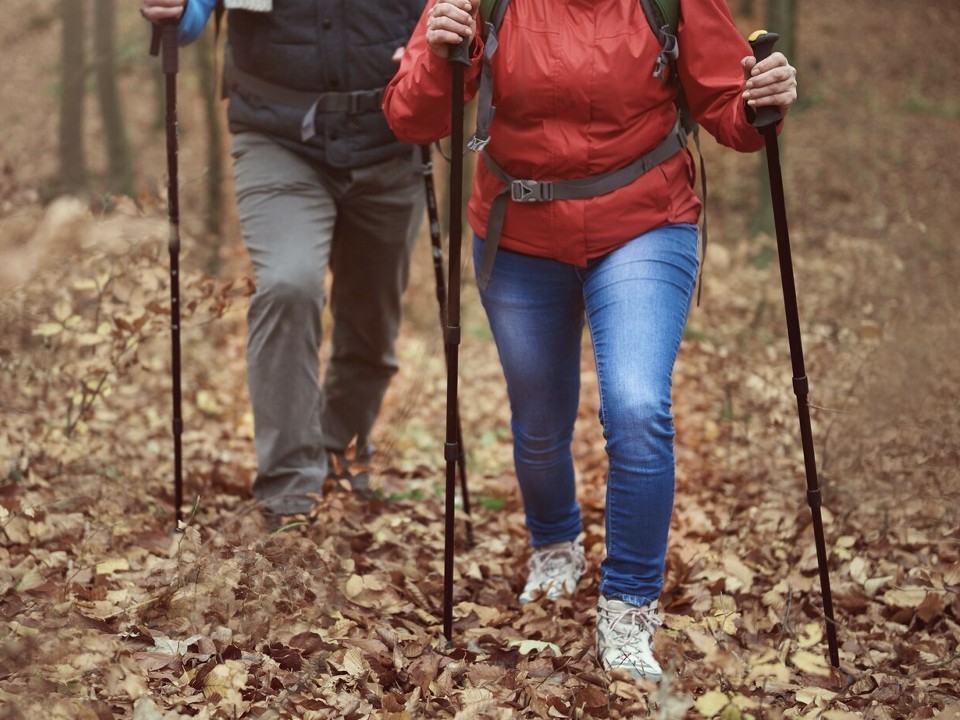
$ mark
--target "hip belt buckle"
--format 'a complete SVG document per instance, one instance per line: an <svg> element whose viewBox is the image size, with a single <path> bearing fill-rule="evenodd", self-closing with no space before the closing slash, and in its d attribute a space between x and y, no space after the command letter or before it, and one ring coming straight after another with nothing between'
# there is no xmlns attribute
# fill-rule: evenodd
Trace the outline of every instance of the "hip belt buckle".
<svg viewBox="0 0 960 720"><path fill-rule="evenodd" d="M553 187L551 182L545 182L533 180L516 179L510 183L512 200L516 202L541 202L553 200Z"/></svg>

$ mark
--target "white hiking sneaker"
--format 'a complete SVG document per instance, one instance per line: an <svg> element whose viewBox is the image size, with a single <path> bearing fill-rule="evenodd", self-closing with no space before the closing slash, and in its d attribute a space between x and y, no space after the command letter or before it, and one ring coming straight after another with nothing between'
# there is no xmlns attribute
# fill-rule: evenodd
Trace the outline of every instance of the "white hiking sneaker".
<svg viewBox="0 0 960 720"><path fill-rule="evenodd" d="M657 615L658 601L642 606L631 605L622 601L608 599L601 595L599 599L597 621L598 659L605 670L621 669L638 679L657 681L661 679L662 670L652 653L651 643L654 632L662 623Z"/></svg>
<svg viewBox="0 0 960 720"><path fill-rule="evenodd" d="M528 579L519 599L520 604L525 604L540 596L553 600L572 594L586 569L586 561L582 542L580 538L570 541L533 548L529 563Z"/></svg>

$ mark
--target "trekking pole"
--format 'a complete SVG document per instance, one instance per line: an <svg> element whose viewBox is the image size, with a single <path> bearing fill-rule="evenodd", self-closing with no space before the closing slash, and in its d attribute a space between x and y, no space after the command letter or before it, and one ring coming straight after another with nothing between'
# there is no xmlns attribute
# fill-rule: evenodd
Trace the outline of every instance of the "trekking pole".
<svg viewBox="0 0 960 720"><path fill-rule="evenodd" d="M764 138L770 183L789 344L793 373L793 385L797 400L802 446L806 476L808 503L811 509L826 623L826 631L831 664L839 669L839 656L830 585L828 563L821 510L822 501L817 473L808 402L808 380L805 373L800 330L800 324L788 231L783 184L776 127L781 114L777 108L768 106L758 108L752 124L759 129ZM751 34L749 41L758 62L769 56L780 35L760 30Z"/></svg>
<svg viewBox="0 0 960 720"><path fill-rule="evenodd" d="M175 531L179 530L182 519L183 487L182 462L182 440L183 422L182 418L179 284L179 259L180 241L179 218L177 114L178 32L179 24L175 20L153 24L150 53L155 56L162 52L161 62L166 84L165 91L165 124L168 179L168 206L169 228L168 244L170 260L171 325L172 371L172 394L174 453L174 491Z"/></svg>
<svg viewBox="0 0 960 720"><path fill-rule="evenodd" d="M463 39L459 44L450 46L448 59L452 67L451 154L451 166L449 186L449 246L445 344L447 367L446 434L444 453L446 463L443 628L444 635L450 642L452 634L452 596L453 588L455 492L456 484L456 463L460 453L458 437L458 350L460 339L460 272L462 232L463 138L464 107L463 68L470 65L469 40Z"/></svg>
<svg viewBox="0 0 960 720"><path fill-rule="evenodd" d="M425 144L420 146L425 186L426 201L428 212L433 264L435 276L436 292L440 314L441 330L446 326L446 285L443 268L443 256L441 242L441 230L433 174L432 156L430 146ZM461 419L457 406L457 437L458 453L457 462L464 510L468 517L466 527L468 545L472 547L474 543L473 527L468 489ZM448 345L444 344L445 358L449 363Z"/></svg>

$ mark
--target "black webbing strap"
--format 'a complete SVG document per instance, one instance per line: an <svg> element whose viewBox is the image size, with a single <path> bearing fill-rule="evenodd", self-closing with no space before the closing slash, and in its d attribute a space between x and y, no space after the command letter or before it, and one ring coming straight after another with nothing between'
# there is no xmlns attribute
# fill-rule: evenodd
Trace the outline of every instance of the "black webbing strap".
<svg viewBox="0 0 960 720"><path fill-rule="evenodd" d="M484 161L494 176L504 183L504 187L495 197L491 206L478 280L480 287L485 288L489 282L506 212L508 200L515 202L546 202L558 200L586 199L607 194L631 183L650 170L682 150L687 144L687 135L678 121L664 140L655 148L629 164L617 170L585 178L557 181L547 181L514 178L506 173L487 152L483 153Z"/></svg>
<svg viewBox="0 0 960 720"><path fill-rule="evenodd" d="M304 114L301 124L301 141L306 142L316 135L315 124L316 112L338 112L354 114L380 111L384 89L380 88L369 90L346 92L329 92L317 93L297 90L269 82L237 68L235 64L228 44L224 52L224 71L225 89L235 89L253 94L270 101L302 110Z"/></svg>

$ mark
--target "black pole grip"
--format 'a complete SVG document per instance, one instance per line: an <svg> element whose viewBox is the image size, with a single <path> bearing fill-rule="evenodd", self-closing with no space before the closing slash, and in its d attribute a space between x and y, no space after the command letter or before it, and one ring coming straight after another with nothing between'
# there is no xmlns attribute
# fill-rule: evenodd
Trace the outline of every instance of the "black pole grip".
<svg viewBox="0 0 960 720"><path fill-rule="evenodd" d="M462 38L459 44L449 46L448 55L448 60L452 63L459 63L466 66L470 66L470 51L471 41L467 38Z"/></svg>
<svg viewBox="0 0 960 720"><path fill-rule="evenodd" d="M178 20L167 20L160 24L162 40L161 44L162 48L162 69L165 74L178 74L179 26Z"/></svg>
<svg viewBox="0 0 960 720"><path fill-rule="evenodd" d="M758 63L771 55L774 45L779 38L777 33L758 30L749 36L749 44ZM780 110L772 106L753 107L747 106L748 119L752 117L750 124L759 129L778 122L781 118Z"/></svg>

